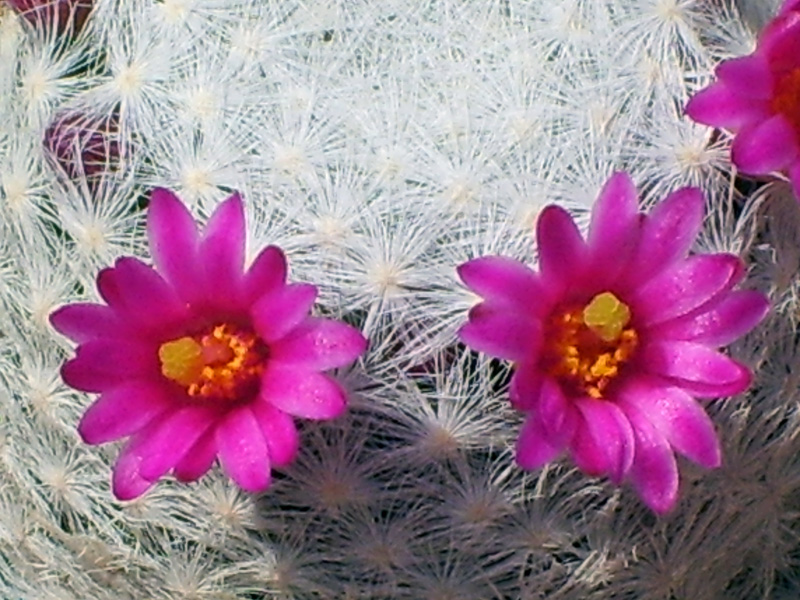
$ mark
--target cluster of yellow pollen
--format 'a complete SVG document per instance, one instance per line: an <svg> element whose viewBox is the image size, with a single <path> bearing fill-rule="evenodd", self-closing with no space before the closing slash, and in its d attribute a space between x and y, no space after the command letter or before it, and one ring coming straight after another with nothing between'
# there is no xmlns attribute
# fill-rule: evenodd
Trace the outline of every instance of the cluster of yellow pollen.
<svg viewBox="0 0 800 600"><path fill-rule="evenodd" d="M638 335L632 327L627 327L630 321L630 309L609 291L597 295L584 307L571 307L554 313L547 323L544 335L545 342L542 359L545 370L578 395L582 394L601 399L608 385L617 377L621 366L629 360L634 353L638 344Z"/></svg>
<svg viewBox="0 0 800 600"><path fill-rule="evenodd" d="M782 115L791 123L795 132L796 136L800 137L800 68L797 68L784 75L777 80L771 104L771 107L774 112Z"/></svg>
<svg viewBox="0 0 800 600"><path fill-rule="evenodd" d="M255 334L228 324L222 324L201 335L184 337L161 344L158 354L163 375L184 387L191 398L234 400L256 382L263 370L266 354L263 345Z"/></svg>

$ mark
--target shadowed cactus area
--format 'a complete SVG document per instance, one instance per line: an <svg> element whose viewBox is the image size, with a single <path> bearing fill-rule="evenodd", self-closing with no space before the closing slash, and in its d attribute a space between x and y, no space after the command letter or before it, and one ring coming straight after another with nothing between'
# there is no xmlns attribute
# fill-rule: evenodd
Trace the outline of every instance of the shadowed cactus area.
<svg viewBox="0 0 800 600"><path fill-rule="evenodd" d="M411 600L786 599L800 597L800 205L779 174L744 180L730 165L731 134L694 123L682 111L689 98L712 81L717 63L752 51L760 28L779 8L762 0L506 0L429 2L413 0L98 0L80 3L80 26L55 26L70 16L52 9L50 26L0 3L0 598L66 600L406 599ZM630 487L583 475L565 455L535 471L524 471L513 458L523 419L508 402L511 365L468 350L455 335L479 299L458 280L456 266L481 255L498 254L538 266L533 233L540 211L551 202L566 208L585 232L597 193L613 171L628 171L647 210L675 189L694 185L704 192L706 217L693 251L735 253L748 268L742 287L768 293L773 308L761 325L726 351L755 373L749 392L703 402L722 445L722 467L707 471L679 457L680 495L672 511L656 517ZM97 302L96 273L124 255L153 263L146 239L146 201L156 186L174 190L200 224L234 191L242 193L247 221L247 262L272 243L284 248L293 280L319 286L315 315L348 322L369 338L369 350L351 366L334 372L349 398L348 412L331 421L297 423L302 441L293 464L273 470L270 488L256 496L239 490L217 466L196 483L182 484L169 476L136 501L120 502L112 495L110 470L122 444L86 446L75 428L95 396L66 387L59 372L74 346L48 323L49 314L68 302Z"/></svg>

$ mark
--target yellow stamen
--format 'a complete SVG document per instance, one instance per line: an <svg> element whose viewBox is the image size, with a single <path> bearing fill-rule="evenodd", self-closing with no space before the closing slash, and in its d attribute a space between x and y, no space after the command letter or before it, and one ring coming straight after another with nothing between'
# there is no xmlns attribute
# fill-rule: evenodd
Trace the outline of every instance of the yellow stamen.
<svg viewBox="0 0 800 600"><path fill-rule="evenodd" d="M577 394L582 394L601 399L607 387L619 374L621 368L634 354L639 341L635 329L626 326L630 323L630 309L613 294L608 291L594 296L587 305L568 308L555 313L547 322L544 339L546 340L542 359L545 370Z"/></svg>
<svg viewBox="0 0 800 600"><path fill-rule="evenodd" d="M206 333L192 337L185 337L164 343L159 349L162 375L184 387L190 397L201 399L224 399L231 400L253 392L263 369L266 353L266 347L252 332L241 330L227 324L216 326Z"/></svg>

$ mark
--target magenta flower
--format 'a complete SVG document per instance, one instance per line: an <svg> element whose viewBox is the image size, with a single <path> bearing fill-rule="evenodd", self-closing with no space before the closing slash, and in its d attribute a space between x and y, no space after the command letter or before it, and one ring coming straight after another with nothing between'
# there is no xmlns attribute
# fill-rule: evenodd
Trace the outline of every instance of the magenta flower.
<svg viewBox="0 0 800 600"><path fill-rule="evenodd" d="M778 14L761 33L756 49L752 54L722 62L716 69L717 81L693 96L686 107L686 114L695 121L736 132L732 147L732 162L744 173L756 175L779 171L788 174L796 194L800 199L800 0L787 0Z"/></svg>
<svg viewBox="0 0 800 600"><path fill-rule="evenodd" d="M642 500L658 514L670 510L678 496L678 473L674 451L709 469L721 465L720 447L711 420L694 398L712 398L740 393L748 387L752 376L745 366L715 350L751 330L769 310L766 297L757 291L732 290L745 274L741 260L730 254L686 256L703 221L703 197L697 189L685 188L672 193L648 215L637 213L637 194L627 173L616 173L606 184L595 205L586 241L568 213L558 206L545 207L537 223L540 274L515 260L499 256L478 257L461 265L457 271L466 285L485 300L470 311L469 320L458 333L463 342L477 350L515 363L509 394L513 406L527 414L517 445L516 460L524 469L537 469L567 449L576 465L588 475L607 475L616 484L629 477Z"/></svg>
<svg viewBox="0 0 800 600"><path fill-rule="evenodd" d="M7 0L10 7L16 11L34 26L49 28L54 26L58 33L72 32L77 33L82 29L92 9L93 0Z"/></svg>
<svg viewBox="0 0 800 600"><path fill-rule="evenodd" d="M63 381L78 390L101 394L82 417L78 430L86 443L99 444L130 436L114 466L113 491L119 499L132 499L144 493L171 470L179 481L192 482L207 472L217 457L226 473L245 490L256 493L269 487L272 467L290 464L298 450L298 434L292 417L331 419L345 410L346 394L334 379L320 371L349 364L366 350L366 341L356 329L336 321L308 316L318 291L314 285L286 283L287 263L279 247L266 247L244 273L245 225L242 201L236 193L215 209L202 234L182 202L168 190L158 189L152 193L147 228L155 269L132 257L124 257L98 274L97 287L106 304L78 303L61 307L50 316L54 328L78 343L75 357L62 366Z"/></svg>

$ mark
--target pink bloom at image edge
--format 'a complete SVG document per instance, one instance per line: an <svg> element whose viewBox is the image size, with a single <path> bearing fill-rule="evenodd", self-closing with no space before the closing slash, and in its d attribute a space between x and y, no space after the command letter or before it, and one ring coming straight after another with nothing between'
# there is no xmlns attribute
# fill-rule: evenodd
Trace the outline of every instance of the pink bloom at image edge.
<svg viewBox="0 0 800 600"><path fill-rule="evenodd" d="M62 33L69 31L76 33L82 29L92 9L93 0L7 0L8 5L33 25L48 27L55 25L56 31Z"/></svg>
<svg viewBox="0 0 800 600"><path fill-rule="evenodd" d="M758 291L732 289L744 278L744 266L738 257L728 254L687 255L703 221L704 201L699 189L685 188L671 194L646 215L638 213L637 193L627 173L617 173L607 181L594 207L586 241L565 209L552 205L542 210L536 229L540 269L538 273L517 260L500 256L480 256L457 268L462 281L484 300L471 309L468 322L458 331L462 341L475 350L514 362L509 394L513 406L527 415L516 446L516 460L523 469L537 469L567 450L575 464L587 475L608 477L617 485L628 478L646 505L659 514L669 511L677 501L679 482L675 451L703 467L714 468L721 465L721 449L711 420L695 399L731 396L746 390L752 379L748 368L717 350L754 328L768 312L768 300Z"/></svg>
<svg viewBox="0 0 800 600"><path fill-rule="evenodd" d="M796 195L800 201L800 0L787 0L777 15L761 33L755 50L752 54L721 62L716 69L716 81L693 96L686 107L686 114L695 121L715 127L727 129L735 134L732 146L732 162L744 173L754 175L782 172L788 175Z"/></svg>
<svg viewBox="0 0 800 600"><path fill-rule="evenodd" d="M97 275L97 288L106 304L77 303L58 308L50 317L53 327L77 343L76 356L62 365L62 379L73 388L100 395L83 416L77 429L86 443L99 444L129 437L115 464L112 481L115 496L126 500L140 496L170 471L182 482L194 481L207 472L218 457L224 471L247 492L259 492L270 486L271 467L288 465L297 453L299 441L293 417L330 420L346 410L346 393L335 379L321 371L350 364L367 349L367 341L357 330L341 322L309 316L318 292L313 284L287 283L287 265L283 252L273 245L262 250L245 272L245 230L244 208L238 193L219 204L201 232L187 209L173 193L159 188L152 193L148 211L147 232L155 269L134 257L123 257Z"/></svg>

